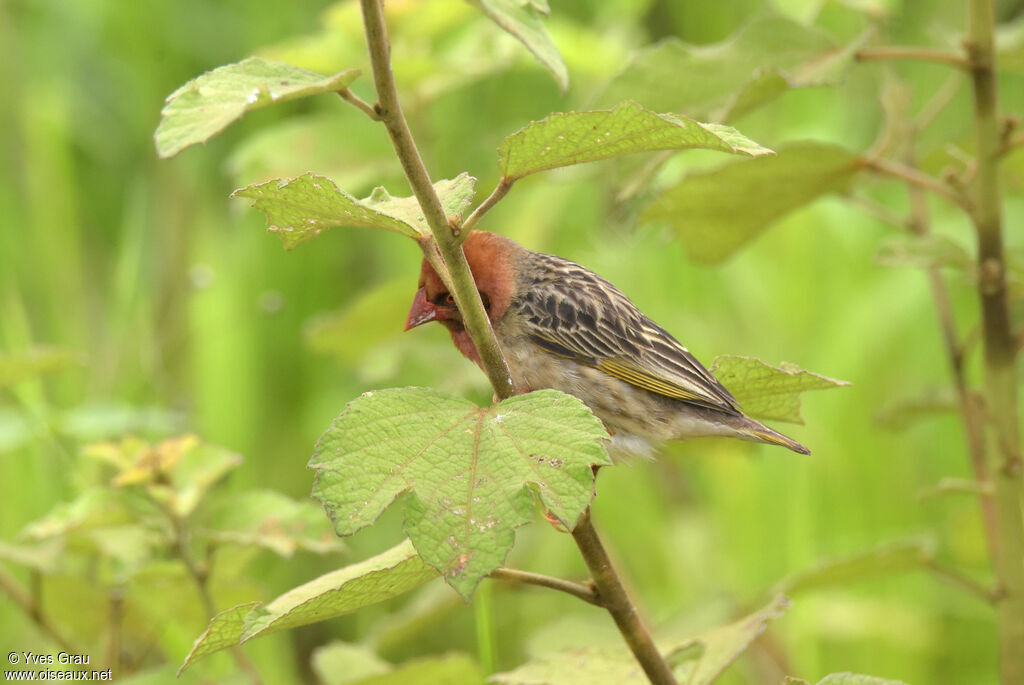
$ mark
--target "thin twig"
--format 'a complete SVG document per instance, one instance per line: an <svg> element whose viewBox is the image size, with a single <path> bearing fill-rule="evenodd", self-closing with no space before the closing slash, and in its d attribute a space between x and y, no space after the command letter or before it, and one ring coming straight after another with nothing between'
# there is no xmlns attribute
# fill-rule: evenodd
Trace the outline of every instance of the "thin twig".
<svg viewBox="0 0 1024 685"><path fill-rule="evenodd" d="M1000 156L1005 156L1017 148L1024 147L1024 133L1019 133L1008 138L1003 144L999 152Z"/></svg>
<svg viewBox="0 0 1024 685"><path fill-rule="evenodd" d="M593 587L583 584L551 576L515 569L500 567L491 572L490 577L496 580L500 580L512 583L529 584L545 587L567 593L595 606L604 607L603 603Z"/></svg>
<svg viewBox="0 0 1024 685"><path fill-rule="evenodd" d="M589 508L582 516L571 533L591 573L595 587L604 607L612 616L621 634L653 685L678 685L669 665L657 649L649 633L641 621L635 606L631 602L614 568L592 523Z"/></svg>
<svg viewBox="0 0 1024 685"><path fill-rule="evenodd" d="M210 570L208 566L197 563L192 554L189 545L189 532L185 522L169 505L159 504L162 510L171 525L174 536L173 542L176 555L186 568L196 587L208 620L212 620L218 612L210 590L208 581ZM249 676L254 685L262 684L262 679L258 671L240 646L236 645L231 650L232 655L240 669Z"/></svg>
<svg viewBox="0 0 1024 685"><path fill-rule="evenodd" d="M960 88L964 80L962 75L954 73L949 75L945 82L938 88L933 96L923 107L913 122L914 130L919 132L927 128L952 100Z"/></svg>
<svg viewBox="0 0 1024 685"><path fill-rule="evenodd" d="M968 200L947 184L916 169L890 160L878 159L864 159L863 163L866 168L879 174L902 180L906 182L944 197L965 211L969 211L969 205Z"/></svg>
<svg viewBox="0 0 1024 685"><path fill-rule="evenodd" d="M338 95L344 100L363 112L372 120L381 122L381 118L374 107L369 104L353 92L347 88L343 88L337 91Z"/></svg>
<svg viewBox="0 0 1024 685"><path fill-rule="evenodd" d="M431 181L408 126L400 105L390 63L390 49L383 12L380 0L360 0L367 42L378 100L377 112L386 127L406 177L423 212L432 234L419 241L424 254L449 286L465 325L480 356L483 368L500 399L512 396L514 388L507 365L487 316L467 262Z"/></svg>
<svg viewBox="0 0 1024 685"><path fill-rule="evenodd" d="M965 70L969 69L969 62L962 54L940 49L917 47L893 46L872 48L864 48L854 53L854 57L859 61L894 60L912 60L941 63L953 66L959 69Z"/></svg>
<svg viewBox="0 0 1024 685"><path fill-rule="evenodd" d="M985 586L961 572L932 561L926 562L926 567L932 574L941 579L964 590L989 604L995 603L998 598L997 592L993 589Z"/></svg>
<svg viewBox="0 0 1024 685"><path fill-rule="evenodd" d="M79 654L84 653L70 641L43 613L41 608L32 598L27 590L4 567L0 566L0 590L8 596L37 626L42 632L48 636L65 651L71 654Z"/></svg>
<svg viewBox="0 0 1024 685"><path fill-rule="evenodd" d="M474 210L457 231L459 242L463 241L473 229L476 223L505 196L513 184L515 180L503 177L489 196L479 205Z"/></svg>

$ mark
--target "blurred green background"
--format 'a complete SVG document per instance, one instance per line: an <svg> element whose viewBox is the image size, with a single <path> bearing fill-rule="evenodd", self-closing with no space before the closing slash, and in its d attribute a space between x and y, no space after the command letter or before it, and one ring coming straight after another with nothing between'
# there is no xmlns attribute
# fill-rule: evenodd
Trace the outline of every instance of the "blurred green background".
<svg viewBox="0 0 1024 685"><path fill-rule="evenodd" d="M316 170L360 198L377 185L408 195L384 131L337 98L323 96L257 112L206 145L159 162L151 140L164 98L188 78L254 53L328 73L366 64L357 5L310 0L289 3L6 0L0 14L0 351L13 353L43 344L73 350L82 362L67 371L0 390L0 540L13 540L24 525L75 495L79 449L90 442L134 433L152 439L190 431L246 456L228 489L269 488L306 499L313 479L305 466L315 440L350 399L371 388L429 384L489 401L485 377L455 352L441 326L401 333L418 274L419 250L398 235L337 228L288 254L264 228L263 216L226 196L244 184ZM854 384L803 398L806 427L777 426L814 450L811 457L726 440L672 445L657 459L601 471L594 517L651 623L704 629L756 605L781 578L894 541L931 540L939 559L981 581L990 579L977 502L972 496L918 497L943 477L970 477L956 412L930 411L893 431L879 417L903 400L925 397L942 406L949 373L924 272L879 266L874 255L894 230L834 197L791 214L723 265L694 266L667 227L637 224L635 207L616 196L642 160L627 158L526 178L481 226L577 261L610 279L706 363L722 352L788 362ZM892 44L956 44L967 12L959 1L722 0L715 2L555 0L548 25L573 78L566 96L526 51L462 2L388 2L396 73L414 133L435 179L475 174L482 199L498 179L495 149L505 136L550 112L587 107L636 49L670 35L698 45L723 41L752 15L773 11L853 39L881 16ZM993 613L985 604L921 570L872 576L797 594L793 606L722 680L727 683L778 683L784 673L810 679L846 669L923 684L995 683L996 646ZM474 610L437 582L415 596L333 621L263 639L246 649L268 682L309 682L311 650L333 638L374 641L380 655L394 662L451 649L478 655ZM885 67L865 65L852 68L840 87L799 89L734 123L744 134L769 147L801 139L829 140L864 151L879 133ZM511 668L548 642L612 632L610 619L567 595L494 586L496 667ZM398 508L352 540L342 556L251 557L218 571L217 607L274 596L321 573L387 548L402 538ZM190 587L170 587L136 599L160 604L148 633L132 645L139 668L179 663L206 623ZM44 606L100 658L106 615L105 588L85 577L44 581ZM509 565L573 578L585 572L570 539L542 523L521 529ZM970 90L964 85L922 140L922 157L937 171L970 142ZM47 642L8 599L0 595L0 647L42 651ZM915 112L946 81L938 66L901 64L891 70L906 82ZM968 331L978 318L969 278L949 274L958 321ZM1023 215L1020 152L1007 165L1009 240ZM969 226L947 203L933 201L936 230L970 246ZM904 188L881 182L869 192L898 212L907 207ZM1005 109L1024 113L1022 80L1010 74L1002 87ZM220 656L189 677L218 680L234 666ZM725 161L709 154L682 156L665 173ZM365 75L352 89L372 101ZM1005 3L1000 16L1011 19L1021 4Z"/></svg>

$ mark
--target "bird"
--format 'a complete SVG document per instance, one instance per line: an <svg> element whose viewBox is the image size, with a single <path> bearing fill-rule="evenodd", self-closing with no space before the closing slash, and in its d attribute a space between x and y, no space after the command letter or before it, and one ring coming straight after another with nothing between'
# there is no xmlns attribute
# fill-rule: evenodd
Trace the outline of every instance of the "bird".
<svg viewBox="0 0 1024 685"><path fill-rule="evenodd" d="M611 437L610 453L650 457L664 441L716 436L781 446L802 454L811 454L807 447L744 414L735 397L673 336L647 316L612 283L579 264L557 256L535 252L502 235L473 230L461 245L518 394L549 387L577 397L601 420ZM482 368L483 364L451 293L428 260L424 259L405 331L436 320L447 328L458 351Z"/></svg>

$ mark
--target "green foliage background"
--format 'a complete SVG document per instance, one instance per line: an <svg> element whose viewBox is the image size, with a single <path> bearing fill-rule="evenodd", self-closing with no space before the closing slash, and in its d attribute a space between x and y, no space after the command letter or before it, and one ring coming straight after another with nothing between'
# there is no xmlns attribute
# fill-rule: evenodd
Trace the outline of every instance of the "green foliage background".
<svg viewBox="0 0 1024 685"><path fill-rule="evenodd" d="M367 66L356 5L314 0L254 7L248 2L123 3L110 0L13 0L0 7L0 325L0 350L12 353L41 343L74 350L83 363L44 380L19 384L0 396L0 539L11 540L23 526L74 495L78 450L89 442L130 433L156 438L189 430L246 456L229 488L273 488L302 500L313 478L305 466L315 441L347 402L368 388L427 384L489 401L485 377L457 354L441 326L400 332L417 277L420 252L397 234L337 229L285 255L260 216L227 195L242 185L314 170L361 198L381 184L397 195L409 195L384 131L339 99L323 96L257 112L208 144L158 162L151 140L164 96L202 71L255 53L326 73ZM972 496L918 497L943 477L968 475L960 424L952 410L901 421L900 401L923 397L940 406L949 374L924 273L878 265L875 254L895 231L833 196L790 215L721 266L696 266L667 227L643 225L617 194L644 159L628 158L527 177L486 219L483 227L582 263L613 281L706 363L722 352L788 362L854 383L850 388L804 398L805 426L788 431L815 452L812 458L726 440L671 445L658 461L602 470L594 514L651 623L699 632L756 606L780 580L821 563L893 541L934 540L938 558L986 581L988 569L977 504ZM843 40L855 39L867 25L862 11L885 13L896 44L935 44L961 33L966 10L952 2L849 2L725 0L716 3L556 1L548 25L573 78L568 95L516 44L464 3L390 2L396 75L410 121L435 180L470 171L486 193L498 179L495 151L503 138L535 118L592 104L634 50L670 34L699 45L723 40L751 16L770 10L825 26ZM920 683L995 683L996 644L992 611L976 599L913 568L794 592L794 604L722 682L778 682L785 673L813 680L847 669ZM368 640L391 662L452 649L477 654L473 609L436 582L419 596L266 639L248 653L270 682L308 681L310 650L332 638ZM736 122L745 135L769 147L812 137L864 151L880 131L883 67L854 66L840 89L799 89ZM611 621L567 595L494 586L497 667L508 670L547 646L611 634ZM400 514L390 510L378 524L353 537L344 556L248 557L221 566L213 589L219 608L273 596L328 570L389 548L402 538ZM198 599L180 587L159 601L164 619L136 644L177 664L205 625ZM567 577L583 576L583 564L567 537L541 523L520 529L511 565ZM47 608L84 638L104 632L107 604L81 577L47 580ZM963 87L922 140L923 163L937 174L950 160L950 146L969 147L971 104ZM0 646L42 651L44 638L0 596ZM942 85L947 72L934 65L898 65L916 111ZM1024 153L1007 162L1009 241L1019 249ZM946 203L933 202L937 230L969 246L967 224ZM974 324L975 301L968 278L953 276L954 306L965 330ZM661 179L725 159L693 152L672 162ZM1010 74L1002 89L1004 110L1024 112L1022 79ZM895 208L906 207L903 187L880 183L873 194ZM370 99L365 74L352 89Z"/></svg>

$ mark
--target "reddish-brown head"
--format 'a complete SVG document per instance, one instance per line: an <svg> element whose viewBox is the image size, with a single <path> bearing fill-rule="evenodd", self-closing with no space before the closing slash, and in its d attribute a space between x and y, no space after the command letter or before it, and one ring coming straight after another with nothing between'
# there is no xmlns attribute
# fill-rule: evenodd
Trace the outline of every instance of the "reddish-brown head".
<svg viewBox="0 0 1024 685"><path fill-rule="evenodd" d="M463 244L463 249L485 308L492 322L498 322L507 310L515 288L516 258L524 249L512 240L492 233L473 231ZM433 321L439 321L449 329L457 346L470 358L475 358L475 350L463 325L462 318L448 289L430 263L425 258L422 263L419 286L405 326L405 330Z"/></svg>

